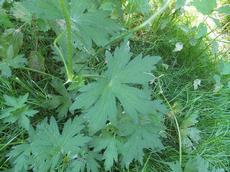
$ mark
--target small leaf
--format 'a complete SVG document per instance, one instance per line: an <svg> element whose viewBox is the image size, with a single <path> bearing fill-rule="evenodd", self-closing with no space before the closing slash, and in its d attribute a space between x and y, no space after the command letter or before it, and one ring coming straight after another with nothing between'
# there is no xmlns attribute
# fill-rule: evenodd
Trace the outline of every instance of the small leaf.
<svg viewBox="0 0 230 172"><path fill-rule="evenodd" d="M217 5L216 0L209 0L207 3L207 0L193 0L192 5L194 5L198 11L204 14L205 15L210 15L212 13L216 6Z"/></svg>
<svg viewBox="0 0 230 172"><path fill-rule="evenodd" d="M198 117L197 113L192 114L188 115L187 115L183 121L182 122L180 128L181 128L182 144L189 150L190 150L194 147L194 143L197 144L200 139L200 130L195 127L195 126L198 121L197 119Z"/></svg>
<svg viewBox="0 0 230 172"><path fill-rule="evenodd" d="M180 9L181 8L185 5L187 0L176 0L176 9Z"/></svg>
<svg viewBox="0 0 230 172"><path fill-rule="evenodd" d="M12 27L10 28L14 27L14 24L10 21L9 17L3 9L0 9L0 26L4 27L5 28L9 28Z"/></svg>
<svg viewBox="0 0 230 172"><path fill-rule="evenodd" d="M145 14L149 12L151 8L149 1L150 0L129 0L127 1L128 3L127 8L129 12L133 13L134 12Z"/></svg>
<svg viewBox="0 0 230 172"><path fill-rule="evenodd" d="M172 162L168 163L169 166L171 170L171 172L183 172L183 171L179 162L180 161L175 161L177 162Z"/></svg>
<svg viewBox="0 0 230 172"><path fill-rule="evenodd" d="M40 52L36 51L31 51L29 56L28 59L29 57L28 63L29 67L36 70L41 71L45 71L45 60L43 56L42 56Z"/></svg>
<svg viewBox="0 0 230 172"><path fill-rule="evenodd" d="M230 75L230 62L221 61L219 65L218 66L219 70L221 75Z"/></svg>
<svg viewBox="0 0 230 172"><path fill-rule="evenodd" d="M15 18L19 19L24 22L27 23L31 23L32 19L32 13L24 6L24 2L14 2L12 9L13 10L11 10Z"/></svg>
<svg viewBox="0 0 230 172"><path fill-rule="evenodd" d="M228 4L223 6L222 6L216 10L219 12L222 13L229 15L230 15L230 5Z"/></svg>
<svg viewBox="0 0 230 172"><path fill-rule="evenodd" d="M204 37L207 33L207 27L204 23L200 23L197 29L197 31L198 31L196 35L196 39L198 39Z"/></svg>
<svg viewBox="0 0 230 172"><path fill-rule="evenodd" d="M14 56L14 52L13 45L10 45L7 50L7 55L6 53L7 57L6 58L12 59Z"/></svg>
<svg viewBox="0 0 230 172"><path fill-rule="evenodd" d="M215 93L219 91L223 86L223 84L221 82L221 77L218 75L214 75L213 78L214 79L216 83L215 83L213 92L215 92Z"/></svg>
<svg viewBox="0 0 230 172"><path fill-rule="evenodd" d="M28 94L23 95L25 96L19 96L18 98L6 95L4 95L5 105L7 105L7 107L0 111L0 119L2 119L4 123L13 123L18 122L18 124L27 130L29 130L30 124L29 118L27 117L33 117L38 111L31 109L26 103L28 98Z"/></svg>

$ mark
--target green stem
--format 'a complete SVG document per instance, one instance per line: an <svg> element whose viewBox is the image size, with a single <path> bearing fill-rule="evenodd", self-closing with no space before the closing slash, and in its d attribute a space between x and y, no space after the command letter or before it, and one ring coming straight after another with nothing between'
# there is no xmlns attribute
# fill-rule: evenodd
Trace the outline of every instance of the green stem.
<svg viewBox="0 0 230 172"><path fill-rule="evenodd" d="M160 91L161 89L160 93L163 97L165 101L168 105L171 111L173 118L175 122L176 127L178 135L179 147L179 162L181 167L182 165L182 139L181 135L180 128L179 124L173 109L167 98L165 96L161 87L161 83L160 86Z"/></svg>
<svg viewBox="0 0 230 172"><path fill-rule="evenodd" d="M152 15L145 21L141 24L124 33L121 34L113 39L108 43L107 43L105 47L106 47L119 40L122 39L127 36L140 30L146 26L151 24L157 17L165 11L168 6L170 2L170 0L166 0L166 2L164 2L163 6L155 13Z"/></svg>
<svg viewBox="0 0 230 172"><path fill-rule="evenodd" d="M62 32L62 33L58 35L54 41L53 45L54 43L54 49L55 47L60 57L64 64L65 69L67 74L67 78L69 75L69 71L68 66L66 62L66 60L63 55L61 51L57 45L57 42L61 39L65 32Z"/></svg>
<svg viewBox="0 0 230 172"><path fill-rule="evenodd" d="M67 42L67 48L68 54L67 67L68 71L67 73L68 81L66 82L70 82L72 81L74 76L73 71L73 52L72 39L71 24L71 20L70 16L69 11L65 2L65 0L59 0L60 2L61 7L65 20L66 24L66 28L67 38L66 36Z"/></svg>
<svg viewBox="0 0 230 172"><path fill-rule="evenodd" d="M19 69L31 71L37 73L48 76L52 78L61 79L55 76L42 71L37 70L32 68L24 67L22 67Z"/></svg>

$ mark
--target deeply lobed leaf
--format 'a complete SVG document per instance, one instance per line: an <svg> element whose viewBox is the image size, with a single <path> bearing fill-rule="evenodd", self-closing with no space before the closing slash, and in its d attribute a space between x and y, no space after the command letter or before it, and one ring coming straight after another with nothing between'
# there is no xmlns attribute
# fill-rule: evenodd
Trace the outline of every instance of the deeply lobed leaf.
<svg viewBox="0 0 230 172"><path fill-rule="evenodd" d="M137 120L139 114L143 115L148 114L154 111L154 105L150 98L150 94L134 86L135 84L144 87L152 77L149 73L156 67L154 65L161 59L158 56L152 57L149 56L142 58L142 54L132 60L131 59L131 54L129 51L129 46L124 43L119 47L115 49L114 55L107 53L108 65L108 70L102 74L100 79L85 86L80 89L81 94L77 97L75 103L71 106L71 110L79 109L83 109L85 115L89 122L89 126L93 131L97 131L105 126L107 120L112 121L116 121L117 109L117 99L118 99L123 108L125 113L133 117L132 118Z"/></svg>

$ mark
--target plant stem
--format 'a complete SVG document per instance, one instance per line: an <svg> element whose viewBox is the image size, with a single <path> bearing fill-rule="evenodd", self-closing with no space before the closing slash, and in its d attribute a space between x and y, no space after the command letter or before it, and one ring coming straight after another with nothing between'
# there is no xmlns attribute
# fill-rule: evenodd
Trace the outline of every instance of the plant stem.
<svg viewBox="0 0 230 172"><path fill-rule="evenodd" d="M60 2L61 7L65 20L66 24L66 28L67 38L66 36L67 42L67 49L68 53L67 62L67 73L68 81L66 82L70 82L72 81L74 76L73 71L73 59L72 61L73 56L73 52L72 39L71 24L71 20L70 16L69 11L65 2L65 0L59 0Z"/></svg>
<svg viewBox="0 0 230 172"><path fill-rule="evenodd" d="M167 98L165 96L161 87L161 83L160 86L160 91L161 89L160 93L163 97L165 101L168 105L171 111L171 113L175 122L176 127L178 135L179 147L179 162L181 167L182 165L182 139L181 135L180 128L179 124L173 109Z"/></svg>
<svg viewBox="0 0 230 172"><path fill-rule="evenodd" d="M140 30L146 26L152 23L153 23L153 22L156 18L158 16L164 12L168 6L170 2L170 0L166 0L166 2L164 2L163 6L155 13L151 15L148 19L141 24L124 33L121 34L113 39L108 43L107 43L105 47L106 47L111 44L121 39L122 39L127 36Z"/></svg>

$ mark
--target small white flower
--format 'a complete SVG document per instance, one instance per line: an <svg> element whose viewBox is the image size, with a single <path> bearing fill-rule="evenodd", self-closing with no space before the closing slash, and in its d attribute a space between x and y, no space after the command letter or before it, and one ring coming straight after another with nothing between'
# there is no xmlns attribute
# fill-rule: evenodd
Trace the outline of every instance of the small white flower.
<svg viewBox="0 0 230 172"><path fill-rule="evenodd" d="M183 48L183 43L181 42L177 42L175 45L175 50L174 48L173 52L178 52L182 50Z"/></svg>
<svg viewBox="0 0 230 172"><path fill-rule="evenodd" d="M199 89L198 88L201 84L201 80L200 79L196 79L196 81L195 79L193 83L194 89L195 90Z"/></svg>

